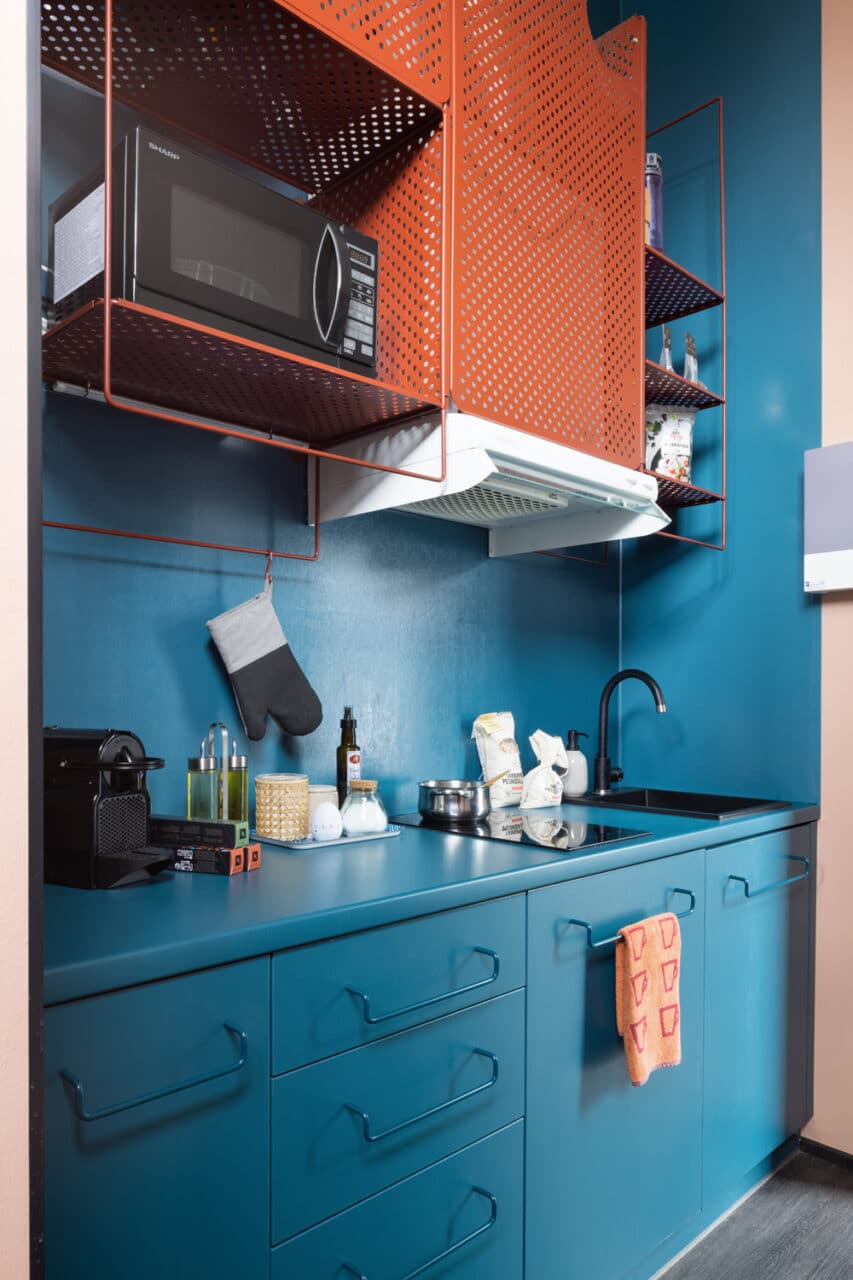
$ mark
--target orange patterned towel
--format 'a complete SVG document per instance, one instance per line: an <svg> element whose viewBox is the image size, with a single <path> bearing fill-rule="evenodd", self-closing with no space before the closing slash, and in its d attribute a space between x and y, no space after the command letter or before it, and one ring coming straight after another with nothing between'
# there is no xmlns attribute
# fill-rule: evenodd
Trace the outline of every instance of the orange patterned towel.
<svg viewBox="0 0 853 1280"><path fill-rule="evenodd" d="M681 1058L679 984L681 937L679 924L675 914L665 913L651 917L620 930L620 941L616 947L616 998L617 1028L624 1041L629 1076L633 1085L642 1086L656 1068L679 1065Z"/></svg>

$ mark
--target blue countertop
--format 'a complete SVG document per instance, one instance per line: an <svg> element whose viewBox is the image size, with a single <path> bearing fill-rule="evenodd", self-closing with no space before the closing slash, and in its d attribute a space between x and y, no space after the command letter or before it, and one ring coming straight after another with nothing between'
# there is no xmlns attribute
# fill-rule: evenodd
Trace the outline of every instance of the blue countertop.
<svg viewBox="0 0 853 1280"><path fill-rule="evenodd" d="M733 841L817 819L817 806L797 803L788 808L735 820L715 822L569 804L557 810L537 810L536 815L561 814L564 820L612 825L651 833L645 836L576 853L409 828L391 840L294 852L265 844L261 870L231 878L166 872L146 883L114 891L85 891L53 886L45 887L45 1004L52 1004L287 948L695 849Z"/></svg>

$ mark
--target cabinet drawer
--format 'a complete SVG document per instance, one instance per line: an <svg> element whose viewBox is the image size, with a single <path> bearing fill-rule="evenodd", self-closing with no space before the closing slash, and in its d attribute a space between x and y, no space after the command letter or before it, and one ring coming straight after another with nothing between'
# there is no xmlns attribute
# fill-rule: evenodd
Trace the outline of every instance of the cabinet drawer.
<svg viewBox="0 0 853 1280"><path fill-rule="evenodd" d="M523 1123L519 1121L272 1251L271 1280L398 1280L427 1271L437 1280L517 1280L522 1275Z"/></svg>
<svg viewBox="0 0 853 1280"><path fill-rule="evenodd" d="M153 1276L195 1276L229 1280L236 1275L262 1276L268 1263L267 1173L269 1153L269 960L259 959L49 1008L45 1016L45 1247L47 1280L148 1280Z"/></svg>
<svg viewBox="0 0 853 1280"><path fill-rule="evenodd" d="M523 895L519 895L281 953L273 958L273 1073L279 1074L518 988L524 984L525 911Z"/></svg>
<svg viewBox="0 0 853 1280"><path fill-rule="evenodd" d="M524 1080L524 992L518 991L272 1080L272 1243L278 1243L519 1118L523 1112Z"/></svg>

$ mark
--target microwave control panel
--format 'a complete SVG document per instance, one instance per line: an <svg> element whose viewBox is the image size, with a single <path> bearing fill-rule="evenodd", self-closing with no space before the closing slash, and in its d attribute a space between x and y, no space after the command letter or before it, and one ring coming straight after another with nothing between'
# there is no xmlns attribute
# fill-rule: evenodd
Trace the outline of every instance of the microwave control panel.
<svg viewBox="0 0 853 1280"><path fill-rule="evenodd" d="M377 274L378 245L365 237L362 243L353 243L353 235L350 229L346 237L351 269L351 285L348 309L341 345L341 355L374 366L376 358Z"/></svg>

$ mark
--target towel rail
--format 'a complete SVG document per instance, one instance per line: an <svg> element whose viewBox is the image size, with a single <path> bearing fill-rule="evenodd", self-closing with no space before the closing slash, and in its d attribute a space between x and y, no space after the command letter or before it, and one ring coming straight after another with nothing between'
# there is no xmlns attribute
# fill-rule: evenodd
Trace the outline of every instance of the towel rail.
<svg viewBox="0 0 853 1280"><path fill-rule="evenodd" d="M593 942L593 927L589 922L573 918L568 918L559 922L561 926L570 925L577 926L586 930L587 934L587 944L590 949L596 950L613 943L617 943L622 940L620 932L612 936ZM681 920L692 914L695 910L696 898L692 891L680 888L674 888L669 891L670 895L677 894L689 897L690 901L689 907L683 911L675 914L677 919Z"/></svg>
<svg viewBox="0 0 853 1280"><path fill-rule="evenodd" d="M732 874L727 877L727 881L735 881L741 883L744 887L744 897L753 898L762 894L780 889L793 884L808 877L811 869L810 860L803 855L786 855L788 860L800 863L805 869L798 874L771 883L758 888L753 888L746 877Z"/></svg>

